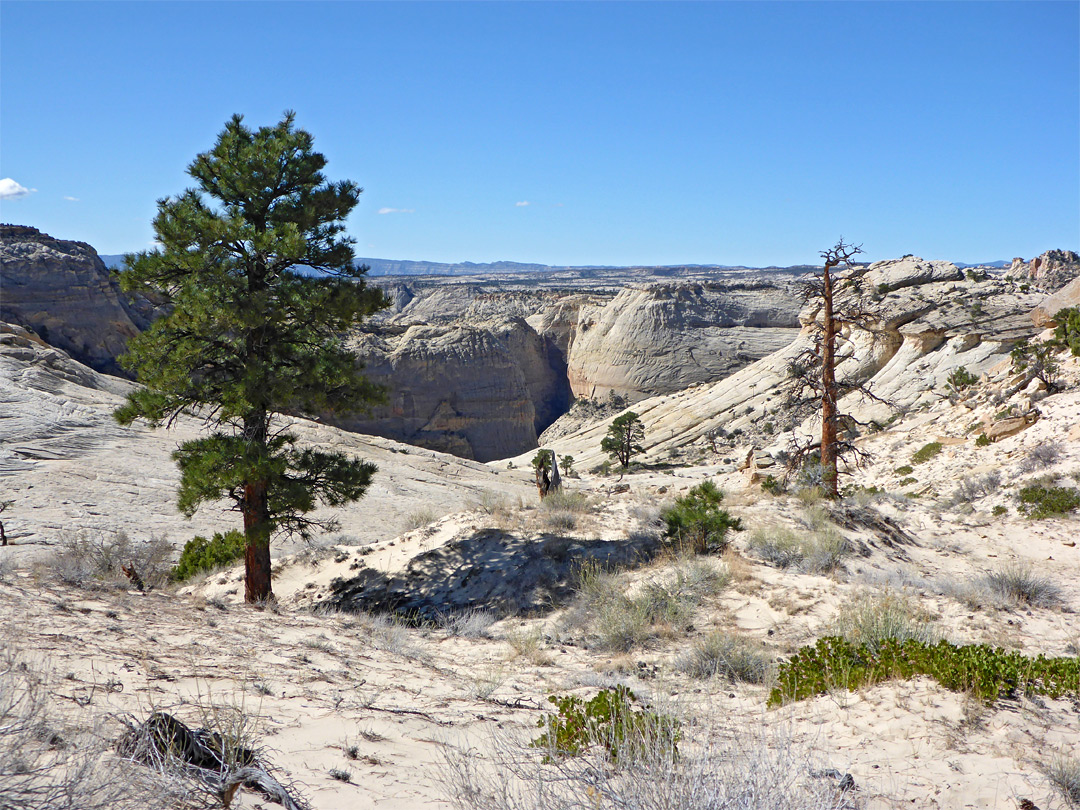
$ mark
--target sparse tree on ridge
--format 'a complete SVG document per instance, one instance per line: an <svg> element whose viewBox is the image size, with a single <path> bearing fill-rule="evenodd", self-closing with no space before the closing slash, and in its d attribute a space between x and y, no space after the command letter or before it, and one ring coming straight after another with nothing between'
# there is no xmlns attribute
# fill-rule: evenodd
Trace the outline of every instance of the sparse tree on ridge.
<svg viewBox="0 0 1080 810"><path fill-rule="evenodd" d="M608 434L601 442L601 449L619 462L624 470L628 467L633 456L645 451L640 443L644 438L644 428L638 415L631 410L621 416L616 418L609 427Z"/></svg>
<svg viewBox="0 0 1080 810"><path fill-rule="evenodd" d="M814 332L812 345L795 358L789 366L787 404L798 415L807 415L812 411L821 411L821 441L800 442L797 436L788 461L789 472L800 469L817 454L820 460L822 483L826 496L839 499L838 460L846 456L858 463L865 453L839 431L841 426L856 424L854 417L839 412L838 402L846 394L855 391L874 401L889 404L869 391L862 381L854 379L837 379L836 366L849 356L844 347L851 347L850 332L860 330L873 336L879 316L878 308L870 305L863 293L863 277L867 271L866 267L853 265L852 258L862 252L861 246L847 244L841 239L836 245L821 253L823 260L822 274L807 282L804 291L805 302L821 302L820 317L813 320L811 326Z"/></svg>
<svg viewBox="0 0 1080 810"><path fill-rule="evenodd" d="M387 303L382 291L364 286L365 268L354 267L353 240L344 235L344 221L363 190L350 181L328 182L322 173L327 159L313 148L312 135L295 127L291 111L278 124L253 131L234 115L210 151L200 154L187 169L197 187L159 202L154 228L160 248L127 256L119 278L124 291L144 291L165 297L167 312L131 342L123 363L143 384L114 415L124 425L143 418L154 427L170 425L181 412L202 417L210 433L180 446L173 456L182 473L177 505L189 518L203 502L228 499L242 515L246 540L245 601L262 601L272 597L269 543L276 532L310 534L313 529L331 529L335 522L307 517L318 502L337 507L362 497L376 467L345 454L299 447L283 416L360 409L385 398L382 388L365 380L356 357L342 346L342 334Z"/></svg>

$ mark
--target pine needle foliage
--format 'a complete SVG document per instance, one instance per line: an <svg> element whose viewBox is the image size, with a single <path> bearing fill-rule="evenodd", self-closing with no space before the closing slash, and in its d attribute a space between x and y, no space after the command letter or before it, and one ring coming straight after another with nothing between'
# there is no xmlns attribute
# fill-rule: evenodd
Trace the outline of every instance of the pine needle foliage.
<svg viewBox="0 0 1080 810"><path fill-rule="evenodd" d="M376 468L345 454L298 447L282 416L358 410L382 399L385 393L362 375L357 358L343 346L342 335L387 303L382 291L364 286L365 268L354 267L353 240L344 235L344 219L357 203L361 190L353 181L328 182L322 173L327 159L313 148L313 136L295 126L291 111L276 125L252 131L237 114L226 125L212 149L197 156L187 171L197 184L176 197L159 200L154 226L159 248L127 256L119 276L121 288L165 302L165 314L129 343L129 352L121 361L143 384L114 415L124 425L141 418L154 427L170 425L180 413L204 417L209 434L183 444L173 455L180 468L179 508L188 517L204 503L226 498L243 514L246 539L246 600L261 601L271 597L269 539L278 531L308 536L314 528L331 529L334 521L307 518L318 502L337 507L361 498Z"/></svg>
<svg viewBox="0 0 1080 810"><path fill-rule="evenodd" d="M632 457L645 451L641 443L644 439L644 427L638 415L630 410L614 420L608 429L608 435L602 439L601 446L602 451L610 455L614 461L618 461L624 470L629 467Z"/></svg>

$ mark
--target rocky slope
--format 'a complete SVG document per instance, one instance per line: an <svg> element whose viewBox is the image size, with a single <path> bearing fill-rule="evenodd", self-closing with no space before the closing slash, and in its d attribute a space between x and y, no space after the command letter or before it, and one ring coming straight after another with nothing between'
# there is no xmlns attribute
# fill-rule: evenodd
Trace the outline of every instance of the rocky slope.
<svg viewBox="0 0 1080 810"><path fill-rule="evenodd" d="M86 243L56 239L33 228L0 224L0 319L30 328L46 341L97 370L114 374L123 373L115 359L125 351L127 340L148 324L153 306L147 302L132 302L123 295L94 249Z"/></svg>
<svg viewBox="0 0 1080 810"><path fill-rule="evenodd" d="M866 280L879 312L873 335L857 330L847 330L838 375L865 381L873 392L902 410L929 406L947 397L947 376L960 366L977 375L1003 364L1016 340L1038 333L1028 313L1047 296L1036 290L1023 291L1019 283L998 278L968 279L951 263L909 257L872 264ZM784 405L788 365L813 342L807 325L819 315L816 307L808 306L800 315L805 329L793 343L745 367L719 382L700 385L676 393L645 399L633 405L645 425L645 458L655 461L668 459L670 454L717 431L745 433L759 445L784 446L778 434L793 426L793 418ZM606 421L560 437L549 445L559 453L571 453L580 464L596 465L605 459L598 448L607 428ZM894 411L853 394L840 406L864 420L886 421ZM816 431L812 417L801 429L806 436Z"/></svg>

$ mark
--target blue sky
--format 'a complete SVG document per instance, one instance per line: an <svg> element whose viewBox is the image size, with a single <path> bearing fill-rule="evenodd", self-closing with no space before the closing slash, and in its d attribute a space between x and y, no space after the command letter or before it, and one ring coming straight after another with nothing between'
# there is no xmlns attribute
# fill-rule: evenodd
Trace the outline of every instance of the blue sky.
<svg viewBox="0 0 1080 810"><path fill-rule="evenodd" d="M185 168L237 111L253 126L273 123L289 108L327 156L330 179L352 178L367 190L348 223L360 256L456 261L518 260L557 264L808 263L840 236L863 243L870 259L912 254L972 262L1080 248L1080 2L370 3L348 2L4 2L0 8L0 178L0 220L32 225L59 237L88 241L105 254L141 249L151 243L155 201L190 186Z"/></svg>

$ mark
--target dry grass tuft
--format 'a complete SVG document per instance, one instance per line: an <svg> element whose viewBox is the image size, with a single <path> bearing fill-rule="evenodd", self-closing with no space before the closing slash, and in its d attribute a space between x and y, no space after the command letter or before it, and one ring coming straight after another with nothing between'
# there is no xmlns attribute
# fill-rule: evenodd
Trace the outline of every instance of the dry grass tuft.
<svg viewBox="0 0 1080 810"><path fill-rule="evenodd" d="M720 631L716 631L695 642L691 650L677 661L676 665L679 670L695 678L721 677L736 682L760 684L768 681L772 671L771 655L761 645L748 638L734 635Z"/></svg>
<svg viewBox="0 0 1080 810"><path fill-rule="evenodd" d="M837 620L837 631L853 643L866 645L875 650L886 640L893 639L900 641L911 639L930 644L937 642L939 636L933 625L932 617L919 607L907 596L888 591L880 594L865 592L858 595L843 605Z"/></svg>

